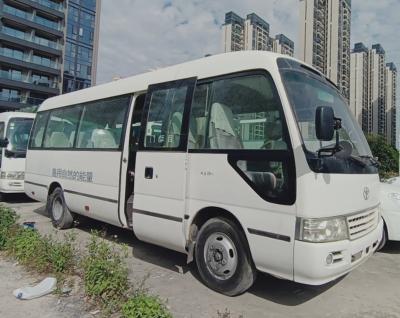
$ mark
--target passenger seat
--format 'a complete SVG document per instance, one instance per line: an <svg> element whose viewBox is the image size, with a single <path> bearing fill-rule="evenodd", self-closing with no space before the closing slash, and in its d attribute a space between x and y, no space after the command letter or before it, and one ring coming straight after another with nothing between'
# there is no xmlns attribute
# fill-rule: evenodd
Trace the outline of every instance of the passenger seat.
<svg viewBox="0 0 400 318"><path fill-rule="evenodd" d="M93 146L93 148L97 148L108 149L106 148L114 149L118 147L117 143L116 143L113 135L109 130L103 129L94 129L92 133L91 140L91 142Z"/></svg>
<svg viewBox="0 0 400 318"><path fill-rule="evenodd" d="M243 149L243 145L241 140L235 129L236 126L231 109L227 106L223 104L219 103L213 103L211 109L211 116L209 130L209 141L211 149Z"/></svg>

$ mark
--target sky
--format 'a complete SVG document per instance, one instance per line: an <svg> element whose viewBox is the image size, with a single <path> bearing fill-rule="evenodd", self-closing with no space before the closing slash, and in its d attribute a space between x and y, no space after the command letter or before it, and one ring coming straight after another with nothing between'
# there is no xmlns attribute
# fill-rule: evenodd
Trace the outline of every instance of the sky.
<svg viewBox="0 0 400 318"><path fill-rule="evenodd" d="M283 33L295 42L295 52L297 56L299 21L299 0L102 0L100 32L100 41L97 84L111 81L115 77L125 77L145 72L154 69L187 61L202 57L207 54L222 53L222 35L221 26L224 21L225 13L231 10L244 17L249 13L254 12L267 21L270 25L270 35L274 36L279 33ZM357 42L362 42L370 48L372 44L380 43L385 50L387 62L394 62L400 71L400 0L352 0L352 18L351 37L352 45ZM398 105L400 98L400 76L398 82Z"/></svg>

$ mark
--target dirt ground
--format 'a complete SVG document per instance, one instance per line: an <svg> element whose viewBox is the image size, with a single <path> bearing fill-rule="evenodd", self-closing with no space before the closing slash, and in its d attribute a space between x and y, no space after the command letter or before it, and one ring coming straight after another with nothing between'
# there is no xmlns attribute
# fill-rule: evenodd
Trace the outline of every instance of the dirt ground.
<svg viewBox="0 0 400 318"><path fill-rule="evenodd" d="M73 230L76 234L78 243L83 247L89 237L91 229L105 230L109 240L127 244L129 248L128 263L131 281L138 282L147 276L146 285L150 292L158 295L167 302L171 312L177 318L189 317L198 318L218 317L217 311L223 312L227 308L231 313L231 317L284 317L346 317L370 318L374 317L391 318L400 317L400 243L391 242L383 251L376 254L364 264L345 277L327 285L317 287L302 285L282 280L260 273L254 286L246 293L238 297L227 297L214 292L202 285L193 266L187 266L185 255L138 241L130 231L125 231L93 220L86 220ZM35 282L38 278L24 272L23 269L0 257L0 317L92 317L96 316L84 310L83 300L77 296L73 296L60 299L53 295L30 301L20 301L14 298L12 291L17 288ZM21 217L21 221L35 221L39 230L43 233L54 233L50 220L44 213L43 204L31 201L23 196L11 197L7 204L15 209Z"/></svg>

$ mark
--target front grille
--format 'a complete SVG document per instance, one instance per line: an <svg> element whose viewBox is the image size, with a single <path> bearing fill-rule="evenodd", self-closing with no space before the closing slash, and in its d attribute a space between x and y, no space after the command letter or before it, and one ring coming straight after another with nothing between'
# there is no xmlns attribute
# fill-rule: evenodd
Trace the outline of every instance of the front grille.
<svg viewBox="0 0 400 318"><path fill-rule="evenodd" d="M378 208L354 215L347 217L347 220L350 238L352 240L359 238L367 234L376 228L379 222L379 217Z"/></svg>

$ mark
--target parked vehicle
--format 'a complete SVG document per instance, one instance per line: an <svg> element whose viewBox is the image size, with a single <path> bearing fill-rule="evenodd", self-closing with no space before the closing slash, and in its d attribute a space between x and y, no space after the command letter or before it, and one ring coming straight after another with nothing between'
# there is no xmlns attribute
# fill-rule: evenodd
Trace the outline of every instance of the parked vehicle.
<svg viewBox="0 0 400 318"><path fill-rule="evenodd" d="M188 254L188 262L195 259L202 281L213 290L232 296L242 293L253 284L258 270L286 279L306 284L320 285L344 275L368 259L376 249L382 236L383 223L379 213L379 180L377 167L365 138L336 87L316 70L292 58L267 52L237 52L209 57L49 99L40 106L31 135L26 167L26 193L32 198L45 202L54 225L59 228L71 228L75 214L80 214L125 228L133 229L138 239Z"/></svg>
<svg viewBox="0 0 400 318"><path fill-rule="evenodd" d="M400 185L399 178L393 178L381 183L381 199L382 215L384 222L384 227L383 236L379 248L382 248L386 244L388 240L400 241Z"/></svg>
<svg viewBox="0 0 400 318"><path fill-rule="evenodd" d="M0 114L0 200L3 199L4 194L11 193L24 193L24 180L25 160L30 131L34 120L35 114L19 112L5 112Z"/></svg>

